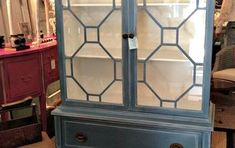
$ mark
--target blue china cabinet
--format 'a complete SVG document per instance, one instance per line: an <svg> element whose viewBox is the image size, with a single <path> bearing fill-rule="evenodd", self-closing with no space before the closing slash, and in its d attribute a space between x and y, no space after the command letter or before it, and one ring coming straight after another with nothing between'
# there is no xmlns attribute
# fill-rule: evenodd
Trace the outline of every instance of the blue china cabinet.
<svg viewBox="0 0 235 148"><path fill-rule="evenodd" d="M56 0L57 33L59 46L60 72L62 95L62 105L52 112L55 116L56 138L57 147L106 148L209 148L213 123L213 106L209 101L210 81L210 67L211 58L214 2L210 0Z"/></svg>

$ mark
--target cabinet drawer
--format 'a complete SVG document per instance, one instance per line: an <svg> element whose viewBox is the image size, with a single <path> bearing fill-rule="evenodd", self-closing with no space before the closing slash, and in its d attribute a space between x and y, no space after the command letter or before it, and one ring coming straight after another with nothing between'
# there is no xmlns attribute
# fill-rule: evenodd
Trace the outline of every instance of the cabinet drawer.
<svg viewBox="0 0 235 148"><path fill-rule="evenodd" d="M102 124L88 123L84 123L72 121L63 121L62 126L63 143L62 147L81 147L104 148L182 148L201 148L200 139L200 133L182 132L178 132L166 130L154 129L156 130L150 129L137 128L131 127L115 126Z"/></svg>
<svg viewBox="0 0 235 148"><path fill-rule="evenodd" d="M15 101L15 99L28 96L29 95L34 95L41 92L41 87L42 79L41 74L41 70L40 55L38 54L31 54L33 55L28 55L6 59L5 64L5 78L7 79L6 83L8 95L6 96L8 97L7 101L10 102Z"/></svg>
<svg viewBox="0 0 235 148"><path fill-rule="evenodd" d="M44 64L48 64L52 62L50 61L53 60L58 61L58 53L57 46L52 46L54 47L51 47L47 49L43 52L43 62Z"/></svg>
<svg viewBox="0 0 235 148"><path fill-rule="evenodd" d="M222 128L235 129L235 107L233 106L229 107L223 106L216 106L215 119L215 127L220 128Z"/></svg>

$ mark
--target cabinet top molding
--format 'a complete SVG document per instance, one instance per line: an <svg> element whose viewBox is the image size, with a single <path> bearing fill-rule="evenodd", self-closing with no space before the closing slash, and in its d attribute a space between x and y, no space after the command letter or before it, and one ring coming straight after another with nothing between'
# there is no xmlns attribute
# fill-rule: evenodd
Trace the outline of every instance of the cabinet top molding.
<svg viewBox="0 0 235 148"><path fill-rule="evenodd" d="M38 52L42 50L44 50L50 47L58 45L57 44L57 42L55 41L52 42L43 44L38 45L40 46L34 46L33 48L33 46L29 49L18 51L17 52L15 48L8 48L0 49L0 59L14 56L18 56L24 54L36 52Z"/></svg>

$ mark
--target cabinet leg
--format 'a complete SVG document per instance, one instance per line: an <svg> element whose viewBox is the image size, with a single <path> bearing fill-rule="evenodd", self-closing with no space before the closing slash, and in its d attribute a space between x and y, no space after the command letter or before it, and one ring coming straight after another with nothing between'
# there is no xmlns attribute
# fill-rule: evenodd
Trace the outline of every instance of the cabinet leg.
<svg viewBox="0 0 235 148"><path fill-rule="evenodd" d="M42 129L43 131L47 131L47 119L46 104L46 95L44 94L40 96L40 105L41 119Z"/></svg>

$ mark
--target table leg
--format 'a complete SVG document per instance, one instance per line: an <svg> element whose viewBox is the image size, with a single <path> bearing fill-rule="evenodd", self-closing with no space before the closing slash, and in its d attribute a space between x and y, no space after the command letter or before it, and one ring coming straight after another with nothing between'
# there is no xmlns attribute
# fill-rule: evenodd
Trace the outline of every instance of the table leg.
<svg viewBox="0 0 235 148"><path fill-rule="evenodd" d="M43 131L47 131L47 119L46 104L46 94L42 94L39 99L40 99L40 105L41 119L42 129Z"/></svg>

